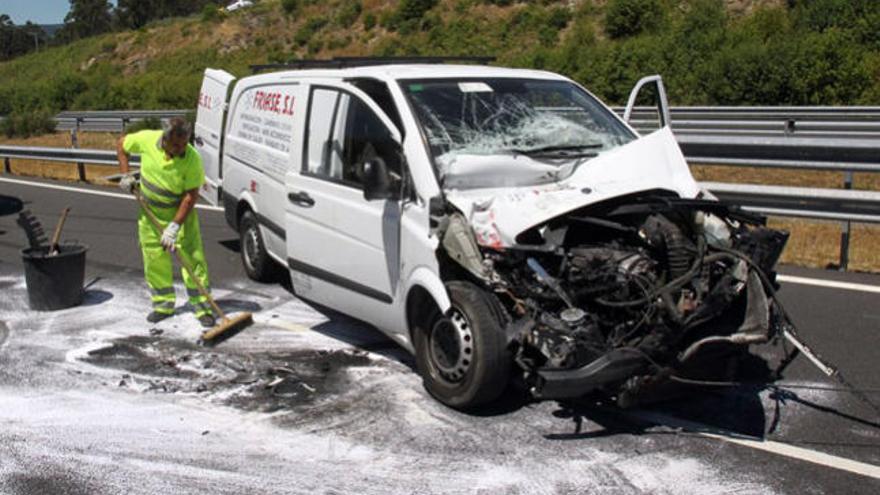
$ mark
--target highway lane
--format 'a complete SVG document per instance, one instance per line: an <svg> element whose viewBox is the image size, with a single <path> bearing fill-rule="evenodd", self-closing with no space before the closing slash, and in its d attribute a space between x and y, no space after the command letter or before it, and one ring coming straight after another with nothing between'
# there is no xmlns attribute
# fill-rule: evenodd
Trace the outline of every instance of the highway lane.
<svg viewBox="0 0 880 495"><path fill-rule="evenodd" d="M636 426L642 420L658 420L654 413L753 436L769 430L768 439L880 466L880 431L871 412L843 391L829 390L838 387L800 357L787 373L785 382L796 385L760 395L742 389L713 391L676 404L640 411L628 416ZM784 282L781 298L810 344L842 371L856 387L880 391L880 373L876 373L880 346L880 294ZM73 207L62 238L77 239L91 246L88 256L87 280L133 279L141 275L135 228L136 205L130 200L4 182L0 176L0 194L18 197L41 219L49 232L63 206ZM559 437L563 439L588 441L609 451L630 451L646 448L675 449L687 455L708 460L777 480L773 491L797 493L790 487L813 487L816 491L877 492L877 482L830 467L821 467L781 455L759 452L747 447L692 437L647 438L638 428L617 426L616 433L603 438ZM237 254L237 235L226 226L222 213L203 209L200 214L214 288L238 286L245 279ZM11 216L0 217L0 263L13 272L20 267L20 250L26 239ZM865 274L843 274L784 266L783 273L799 277L846 281L880 286L880 276ZM602 422L601 414L573 408L572 416L583 415L587 421ZM537 407L538 412L552 412L553 406ZM107 192L107 189L78 186L90 190ZM880 402L880 393L870 392L870 396ZM357 323L336 316L349 326ZM672 420L667 427L677 426Z"/></svg>

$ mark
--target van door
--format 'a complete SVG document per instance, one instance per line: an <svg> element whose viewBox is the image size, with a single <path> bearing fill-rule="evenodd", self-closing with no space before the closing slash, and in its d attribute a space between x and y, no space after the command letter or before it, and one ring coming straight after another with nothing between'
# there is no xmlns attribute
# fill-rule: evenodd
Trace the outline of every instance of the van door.
<svg viewBox="0 0 880 495"><path fill-rule="evenodd" d="M400 261L399 257L400 201L395 199L367 201L364 196L362 176L364 161L382 159L392 173L400 174L403 163L400 134L386 114L365 94L350 84L335 82L310 85L302 166L288 173L286 215L288 262L295 291L304 297L383 327L389 314L399 279Z"/></svg>
<svg viewBox="0 0 880 495"><path fill-rule="evenodd" d="M195 147L202 157L206 179L200 194L205 200L214 205L219 204L222 181L222 173L221 152L223 144L223 130L227 106L228 90L235 77L223 70L205 69L203 82L199 95L194 137Z"/></svg>
<svg viewBox="0 0 880 495"><path fill-rule="evenodd" d="M670 111L664 85L661 76L657 75L642 77L636 84L630 94L624 113L623 119L629 123L632 117L636 102L641 90L647 85L654 83L656 89L657 107L657 111L659 122L659 128L664 128L671 125Z"/></svg>

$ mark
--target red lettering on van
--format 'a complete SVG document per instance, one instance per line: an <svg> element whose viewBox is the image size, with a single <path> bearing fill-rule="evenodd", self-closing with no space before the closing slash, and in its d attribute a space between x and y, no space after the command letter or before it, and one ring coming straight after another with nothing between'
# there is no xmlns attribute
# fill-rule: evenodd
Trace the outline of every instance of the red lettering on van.
<svg viewBox="0 0 880 495"><path fill-rule="evenodd" d="M198 100L198 106L205 108L209 110L212 109L212 100L210 95L200 92Z"/></svg>
<svg viewBox="0 0 880 495"><path fill-rule="evenodd" d="M284 99L284 103L283 114L292 116L294 113L294 102L295 98L287 94Z"/></svg>
<svg viewBox="0 0 880 495"><path fill-rule="evenodd" d="M293 115L293 107L294 97L288 95L284 95L279 92L268 93L258 89L255 93L252 105L255 109L282 115Z"/></svg>

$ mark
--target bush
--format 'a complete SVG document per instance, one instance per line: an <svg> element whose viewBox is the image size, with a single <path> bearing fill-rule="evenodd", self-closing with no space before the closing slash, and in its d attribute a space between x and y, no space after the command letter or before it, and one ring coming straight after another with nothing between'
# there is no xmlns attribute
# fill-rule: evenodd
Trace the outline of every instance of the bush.
<svg viewBox="0 0 880 495"><path fill-rule="evenodd" d="M24 111L14 112L8 115L0 124L0 132L9 138L16 137L21 137L25 138L36 135L40 135L55 132L54 112L46 110L32 110L30 111Z"/></svg>
<svg viewBox="0 0 880 495"><path fill-rule="evenodd" d="M294 41L300 46L304 46L310 42L311 40L317 33L322 28L328 23L327 19L323 17L314 17L307 20L303 26L294 34Z"/></svg>
<svg viewBox="0 0 880 495"><path fill-rule="evenodd" d="M351 27L361 14L362 10L362 6L360 1L355 0L347 2L341 7L336 15L335 22L340 26L344 28Z"/></svg>
<svg viewBox="0 0 880 495"><path fill-rule="evenodd" d="M70 109L78 95L86 91L88 88L86 81L81 77L75 74L67 73L59 76L51 82L46 94L49 99L48 104L53 108L64 110Z"/></svg>
<svg viewBox="0 0 880 495"><path fill-rule="evenodd" d="M125 129L125 133L129 134L145 130L159 130L163 128L160 119L157 117L148 117L140 120L131 122Z"/></svg>
<svg viewBox="0 0 880 495"><path fill-rule="evenodd" d="M223 14L217 5L210 3L204 6L202 10L201 16L202 22L216 22L222 19Z"/></svg>
<svg viewBox="0 0 880 495"><path fill-rule="evenodd" d="M853 25L864 12L867 3L876 3L876 0L799 0L794 10L794 15L799 25L818 32L822 32L833 27L845 27Z"/></svg>
<svg viewBox="0 0 880 495"><path fill-rule="evenodd" d="M377 22L376 16L371 11L364 16L363 21L364 29L368 31L374 28Z"/></svg>
<svg viewBox="0 0 880 495"><path fill-rule="evenodd" d="M400 19L396 11L385 10L380 13L379 20L379 25L384 28L392 32L397 30L400 23Z"/></svg>
<svg viewBox="0 0 880 495"><path fill-rule="evenodd" d="M420 19L425 13L436 5L438 0L401 0L396 12L397 16L403 21Z"/></svg>
<svg viewBox="0 0 880 495"><path fill-rule="evenodd" d="M662 11L658 0L610 0L607 6L605 21L605 29L609 36L613 39L636 35L653 29L659 25L662 15Z"/></svg>
<svg viewBox="0 0 880 495"><path fill-rule="evenodd" d="M564 29L567 26L571 19L571 13L567 8L561 7L556 7L550 10L548 18L548 25L558 30Z"/></svg>
<svg viewBox="0 0 880 495"><path fill-rule="evenodd" d="M295 15L299 7L299 0L281 0L281 4L284 12L288 15Z"/></svg>

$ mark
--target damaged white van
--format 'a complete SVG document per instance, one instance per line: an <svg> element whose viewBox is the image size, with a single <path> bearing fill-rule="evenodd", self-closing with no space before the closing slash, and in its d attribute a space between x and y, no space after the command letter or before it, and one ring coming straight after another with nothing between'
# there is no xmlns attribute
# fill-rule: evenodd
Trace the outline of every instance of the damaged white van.
<svg viewBox="0 0 880 495"><path fill-rule="evenodd" d="M414 354L427 391L443 403L462 410L495 401L513 380L535 397L561 399L602 392L626 406L672 379L719 379L747 354L749 344L766 342L778 333L783 318L773 298L774 266L787 240L787 233L764 228L762 219L717 202L695 182L671 131L662 83L653 77L660 103L661 129L643 137L579 84L554 73L480 65L343 59L299 64L238 80L223 71L207 69L199 99L195 138L209 178L202 195L214 204L223 203L229 224L240 233L243 263L250 278L267 281L275 271L288 269L297 295L373 324Z"/></svg>

